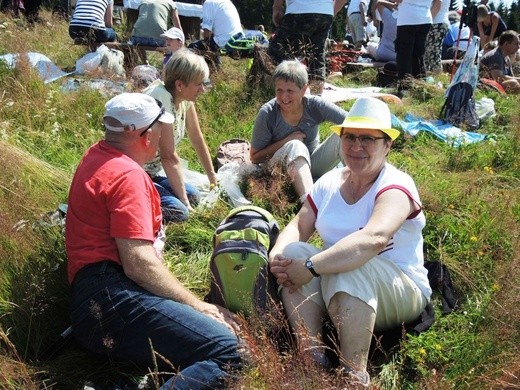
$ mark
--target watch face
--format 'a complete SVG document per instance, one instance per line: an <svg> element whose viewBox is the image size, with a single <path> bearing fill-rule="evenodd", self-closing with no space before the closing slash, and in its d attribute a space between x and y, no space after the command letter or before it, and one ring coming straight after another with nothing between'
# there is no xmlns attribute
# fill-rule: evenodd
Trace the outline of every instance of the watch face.
<svg viewBox="0 0 520 390"><path fill-rule="evenodd" d="M313 264L311 260L309 259L307 259L305 263L306 267L308 267L308 268L313 266Z"/></svg>

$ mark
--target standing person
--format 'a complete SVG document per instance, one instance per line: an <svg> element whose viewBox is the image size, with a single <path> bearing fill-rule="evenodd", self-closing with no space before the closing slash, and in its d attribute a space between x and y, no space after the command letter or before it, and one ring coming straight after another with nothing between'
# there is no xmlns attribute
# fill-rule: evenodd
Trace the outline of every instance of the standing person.
<svg viewBox="0 0 520 390"><path fill-rule="evenodd" d="M88 43L105 42L111 42L116 40L116 33L112 27L113 11L113 0L77 0L76 6L69 25L69 34L72 39L78 39L87 41Z"/></svg>
<svg viewBox="0 0 520 390"><path fill-rule="evenodd" d="M160 47L165 45L165 39L161 36L173 25L181 30L181 26L177 7L173 0L143 0L140 4L138 10L138 18L134 25L130 42L135 45L139 45Z"/></svg>
<svg viewBox="0 0 520 390"><path fill-rule="evenodd" d="M486 5L482 4L477 7L477 26L479 34L481 49L489 42L498 39L503 32L507 30L507 25L498 13L493 11L489 11Z"/></svg>
<svg viewBox="0 0 520 390"><path fill-rule="evenodd" d="M432 23L432 18L430 8L432 4L432 0L395 0L398 6L397 29L395 45L396 53L396 60L398 71L398 77L401 81L410 76L416 78L425 74L423 55L424 57L425 45L427 35ZM399 87L403 88L406 83L401 82Z"/></svg>
<svg viewBox="0 0 520 390"><path fill-rule="evenodd" d="M325 47L327 37L333 21L333 17L345 4L347 0L286 0L286 8L283 12L284 0L274 0L272 20L277 30L269 45L269 54L274 63L278 64L285 60L297 58L305 58L307 62L312 93L321 94L326 76Z"/></svg>
<svg viewBox="0 0 520 390"><path fill-rule="evenodd" d="M205 51L210 50L216 52L222 49L228 51L232 51L233 41L245 38L242 28L238 12L231 0L205 0L202 9L203 14L201 27L203 31L203 40L192 42L189 46L189 48Z"/></svg>
<svg viewBox="0 0 520 390"><path fill-rule="evenodd" d="M360 50L362 46L366 43L367 12L368 6L368 0L351 0L347 8L347 22L353 38L355 50Z"/></svg>
<svg viewBox="0 0 520 390"><path fill-rule="evenodd" d="M434 73L442 73L442 44L448 30L449 24L448 14L449 12L450 0L433 0L431 9L432 17L432 25L427 35L425 44L426 48L424 56L424 63L426 71Z"/></svg>
<svg viewBox="0 0 520 390"><path fill-rule="evenodd" d="M301 203L303 203L313 184L313 179L321 176L340 162L340 146L339 137L333 133L320 144L319 125L326 121L338 124L342 122L347 113L336 105L320 97L305 95L308 84L308 77L306 69L299 61L284 61L276 67L273 76L276 97L262 106L255 121L251 142L251 161L256 164L265 163L266 168L271 169L274 165L282 163L288 174Z"/></svg>
<svg viewBox="0 0 520 390"><path fill-rule="evenodd" d="M186 133L207 175L211 185L217 185L217 179L210 154L200 126L196 109L194 103L199 95L204 92L209 75L209 70L204 58L187 49L181 49L173 53L163 70L164 81L158 80L146 88L143 92L162 102L167 112L174 114L176 119L173 128L163 133L159 146L159 155L151 162L145 165L145 169L150 175L161 197L161 205L165 222L185 221L190 213L200 200L200 194L195 186L184 182L182 170L182 161L176 151L179 143ZM163 169L166 176L161 175Z"/></svg>
<svg viewBox="0 0 520 390"><path fill-rule="evenodd" d="M373 42L369 42L367 48L369 55L377 61L387 62L396 60L395 42L397 30L397 15L396 11L397 7L394 1L390 0L378 0L374 2L375 4L375 11L376 17L374 20L378 19L382 21L384 26L379 43Z"/></svg>
<svg viewBox="0 0 520 390"><path fill-rule="evenodd" d="M431 293L426 270L423 264L423 243L422 230L425 225L425 218L416 186L412 178L386 161L393 142L399 135L399 131L391 128L391 114L385 103L374 98L358 98L343 123L331 128L341 137L341 150L346 166L329 171L315 183L301 210L282 232L270 253L270 269L283 287L281 295L287 316L301 348L310 350L317 363L328 365L321 333L323 319L330 318L339 336L340 362L345 374L356 384L369 387L370 377L367 371L368 354L374 331L388 329L417 319L428 303ZM307 242L316 230L323 243L323 248L319 249Z"/></svg>
<svg viewBox="0 0 520 390"><path fill-rule="evenodd" d="M159 197L142 165L156 154L161 135L174 120L172 115L164 111L153 98L143 94L123 93L107 101L104 119L105 139L90 147L83 157L74 176L69 192L66 237L66 246L68 261L68 280L72 288L71 313L73 335L80 345L92 352L105 355L110 359L129 362L141 367L156 368L162 372L178 372L160 389L204 389L221 387L230 366L235 368L241 359L237 351L237 338L231 328L232 320L229 312L222 308L203 302L181 284L165 265L161 254L164 243Z"/></svg>

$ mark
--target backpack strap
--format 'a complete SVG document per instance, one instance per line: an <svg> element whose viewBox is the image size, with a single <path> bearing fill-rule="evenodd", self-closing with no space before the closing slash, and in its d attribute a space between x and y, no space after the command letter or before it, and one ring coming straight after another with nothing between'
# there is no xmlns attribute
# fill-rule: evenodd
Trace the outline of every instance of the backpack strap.
<svg viewBox="0 0 520 390"><path fill-rule="evenodd" d="M272 214L268 211L260 207L252 205L245 205L232 209L226 218L227 219L231 218L236 215L243 212L248 211L252 211L257 213L264 219L268 222L270 222L274 220L274 218Z"/></svg>

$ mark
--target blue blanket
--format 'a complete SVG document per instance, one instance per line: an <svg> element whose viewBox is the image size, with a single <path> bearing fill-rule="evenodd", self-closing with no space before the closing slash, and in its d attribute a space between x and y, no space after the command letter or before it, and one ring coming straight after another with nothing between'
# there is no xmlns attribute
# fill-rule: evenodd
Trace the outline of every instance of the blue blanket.
<svg viewBox="0 0 520 390"><path fill-rule="evenodd" d="M392 126L414 136L420 131L425 131L434 135L450 145L455 147L459 147L463 145L480 142L486 139L487 135L473 132L465 131L446 122L441 120L436 120L428 121L411 114L406 114L404 121L401 120L394 115L392 115Z"/></svg>

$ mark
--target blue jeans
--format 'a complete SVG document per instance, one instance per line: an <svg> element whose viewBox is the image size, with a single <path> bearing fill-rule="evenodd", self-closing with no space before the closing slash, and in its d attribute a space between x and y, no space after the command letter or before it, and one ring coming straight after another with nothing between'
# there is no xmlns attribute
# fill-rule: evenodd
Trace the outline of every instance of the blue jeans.
<svg viewBox="0 0 520 390"><path fill-rule="evenodd" d="M167 178L163 176L156 176L152 178L156 189L159 193L161 201L161 207L163 214L163 220L166 222L178 222L187 220L189 213L188 208L175 196L172 188ZM196 206L200 201L201 196L196 187L188 183L185 183L186 192L191 205Z"/></svg>
<svg viewBox="0 0 520 390"><path fill-rule="evenodd" d="M154 38L146 37L132 36L130 39L131 44L134 45L148 46L157 47L161 47L165 46L165 40L162 38Z"/></svg>
<svg viewBox="0 0 520 390"><path fill-rule="evenodd" d="M111 261L105 261L82 268L77 274L72 285L71 319L74 337L82 346L95 353L107 355L110 359L131 362L142 367L154 368L154 351L159 371L172 373L162 389L190 390L221 388L230 368L238 368L241 360L237 350L238 340L226 327L187 305L153 295L136 284L124 275L123 268ZM161 356L170 361L165 362Z"/></svg>
<svg viewBox="0 0 520 390"><path fill-rule="evenodd" d="M113 28L97 29L93 28L78 26L69 26L69 34L72 39L79 39L84 40L90 43L99 42L111 42L116 41L116 34Z"/></svg>

